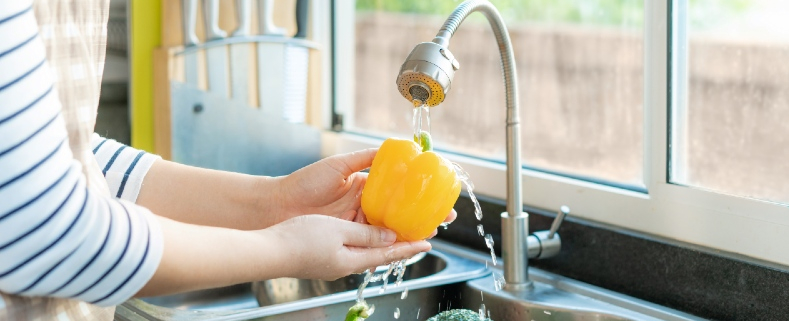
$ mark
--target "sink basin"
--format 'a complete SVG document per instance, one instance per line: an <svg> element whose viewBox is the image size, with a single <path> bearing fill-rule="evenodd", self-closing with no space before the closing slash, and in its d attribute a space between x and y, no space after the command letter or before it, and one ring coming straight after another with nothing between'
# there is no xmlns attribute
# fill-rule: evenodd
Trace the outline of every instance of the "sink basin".
<svg viewBox="0 0 789 321"><path fill-rule="evenodd" d="M601 288L535 268L530 268L529 276L533 283L533 288L526 290L496 290L493 275L468 281L464 284L461 302L458 304L476 311L483 306L493 320L560 321L566 320L605 321L634 320L643 321L653 321L706 320L689 314ZM463 252L467 257L482 260L491 259L488 255L476 252ZM457 247L439 247L433 246L452 253L457 252ZM501 268L493 267L493 273L502 275Z"/></svg>
<svg viewBox="0 0 789 321"><path fill-rule="evenodd" d="M382 291L381 282L371 283L364 292L365 301L376 306L376 311L368 320L393 320L396 310L402 320L425 320L441 311L453 308L464 308L477 311L483 304L494 320L600 320L703 320L694 316L536 269L530 269L530 276L535 282L534 290L527 291L496 291L491 272L502 273L497 267L489 268L486 263L490 258L487 254L469 250L439 240L431 241L434 250L408 267L401 286L395 286L392 278L386 290ZM320 281L283 278L174 295L130 300L116 308L116 319L128 321L151 320L341 320L356 298L356 290L363 279L361 275L354 275L334 281ZM407 296L402 294L408 288Z"/></svg>
<svg viewBox="0 0 789 321"><path fill-rule="evenodd" d="M309 280L290 278L282 278L252 283L252 291L261 307L285 303L351 291L355 292L364 281L364 274L359 274L346 277L333 281ZM407 281L433 275L445 269L447 265L447 261L437 255L418 255L418 260L407 266L403 276L403 281ZM393 274L388 277L388 287L392 287L397 279ZM376 274L385 272L387 267L380 267L376 270Z"/></svg>
<svg viewBox="0 0 789 321"><path fill-rule="evenodd" d="M249 283L172 295L130 300L116 308L116 319L121 320L331 320L342 319L350 306L355 302L358 286L363 282L363 275L353 275L333 281L308 280L285 278ZM402 318L410 320L427 318L450 306L459 304L459 296L466 281L486 276L490 273L483 261L481 262L434 250L429 252L422 258L407 266L401 286L395 286L395 278L391 275L386 290L382 292L382 282L370 283L364 292L365 301L376 306L376 312L369 320L391 320L397 308ZM407 295L402 294L408 288Z"/></svg>

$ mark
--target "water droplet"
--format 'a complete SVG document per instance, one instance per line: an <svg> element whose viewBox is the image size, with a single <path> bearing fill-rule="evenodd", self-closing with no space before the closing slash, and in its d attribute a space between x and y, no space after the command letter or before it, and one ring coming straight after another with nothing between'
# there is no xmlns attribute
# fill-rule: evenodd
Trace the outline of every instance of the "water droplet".
<svg viewBox="0 0 789 321"><path fill-rule="evenodd" d="M493 265L496 266L497 264L497 260L494 249L494 241L491 234L488 234L484 237L486 245L490 251Z"/></svg>
<svg viewBox="0 0 789 321"><path fill-rule="evenodd" d="M379 289L379 293L384 293L387 287L389 279L389 277L398 264L396 263L390 263L387 270L384 274L381 275L381 279L383 280L383 284L380 290Z"/></svg>
<svg viewBox="0 0 789 321"><path fill-rule="evenodd" d="M475 209L475 215L477 219L481 221L483 216L482 212L481 207L474 193L473 192L474 186L470 179L470 177L468 173L464 171L460 165L456 163L453 163L453 167L454 167L459 180L465 185L468 193L469 197L474 205Z"/></svg>
<svg viewBox="0 0 789 321"><path fill-rule="evenodd" d="M395 308L394 314L394 318L397 319L399 319L400 315L400 312L399 308Z"/></svg>
<svg viewBox="0 0 789 321"><path fill-rule="evenodd" d="M505 279L504 279L503 275L502 275L495 272L493 273L494 283L494 287L496 291L500 291L506 283Z"/></svg>
<svg viewBox="0 0 789 321"><path fill-rule="evenodd" d="M405 264L406 260L400 260L402 261L390 263L387 269L384 273L376 274L369 269L364 272L365 276L357 291L357 302L364 302L363 293L368 284L381 281L384 281L383 285L378 291L381 295L385 292L388 284L389 278L392 273L398 277L394 286L399 286L402 282L403 277L406 269Z"/></svg>
<svg viewBox="0 0 789 321"><path fill-rule="evenodd" d="M406 261L405 259L400 261L399 261L396 266L395 274L397 277L395 284L395 286L400 286L403 280L404 274L406 269L405 265Z"/></svg>
<svg viewBox="0 0 789 321"><path fill-rule="evenodd" d="M487 310L484 304L481 304L481 305L478 311L480 320L485 319L486 314Z"/></svg>
<svg viewBox="0 0 789 321"><path fill-rule="evenodd" d="M363 292L366 287L370 283L373 276L373 272L369 269L365 271L365 275L364 279L362 283L359 287L357 291L357 297L356 301L360 303L364 301L363 298Z"/></svg>
<svg viewBox="0 0 789 321"><path fill-rule="evenodd" d="M406 297L407 299L408 293L408 288L405 288L401 295L401 300L405 299Z"/></svg>
<svg viewBox="0 0 789 321"><path fill-rule="evenodd" d="M442 227L446 230L450 224L449 222L444 222L438 225Z"/></svg>
<svg viewBox="0 0 789 321"><path fill-rule="evenodd" d="M551 312L547 311L545 311L543 312L547 315L551 315Z"/></svg>
<svg viewBox="0 0 789 321"><path fill-rule="evenodd" d="M417 312L416 319L418 320L419 319L419 315L421 311L421 308L419 308Z"/></svg>
<svg viewBox="0 0 789 321"><path fill-rule="evenodd" d="M484 236L484 229L482 224L478 224L477 226L477 230L480 236Z"/></svg>

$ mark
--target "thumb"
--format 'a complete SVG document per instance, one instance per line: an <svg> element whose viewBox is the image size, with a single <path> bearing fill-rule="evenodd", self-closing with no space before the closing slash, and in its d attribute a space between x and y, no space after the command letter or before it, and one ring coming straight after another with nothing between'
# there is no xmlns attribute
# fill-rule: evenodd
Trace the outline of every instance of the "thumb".
<svg viewBox="0 0 789 321"><path fill-rule="evenodd" d="M371 148L354 152L332 156L327 159L333 167L346 177L354 173L365 169L371 166L374 158L378 150L377 148Z"/></svg>

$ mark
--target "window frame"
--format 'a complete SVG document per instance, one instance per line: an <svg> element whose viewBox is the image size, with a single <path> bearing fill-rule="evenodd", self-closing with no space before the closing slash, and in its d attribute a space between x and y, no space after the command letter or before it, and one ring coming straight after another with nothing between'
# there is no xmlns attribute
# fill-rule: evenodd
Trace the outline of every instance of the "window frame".
<svg viewBox="0 0 789 321"><path fill-rule="evenodd" d="M570 206L573 216L598 223L628 233L645 234L665 242L674 243L783 270L789 270L789 252L776 245L789 242L789 207L777 203L723 194L707 190L670 183L671 142L679 142L681 113L687 101L687 57L686 16L687 0L655 1L644 1L644 94L643 98L644 114L644 193L539 171L524 167L522 177L522 195L524 205L554 211L563 205ZM354 1L333 1L334 81L334 112L342 115L346 121L352 121L354 98L354 32L355 14ZM475 193L499 199L506 198L506 165L453 153L441 153L447 158L460 164L469 174L475 186ZM349 152L379 146L383 140L353 133L324 131L325 155ZM466 77L461 71L456 77ZM484 213L491 216L499 213ZM392 70L393 79L397 71ZM670 128L679 129L673 133Z"/></svg>

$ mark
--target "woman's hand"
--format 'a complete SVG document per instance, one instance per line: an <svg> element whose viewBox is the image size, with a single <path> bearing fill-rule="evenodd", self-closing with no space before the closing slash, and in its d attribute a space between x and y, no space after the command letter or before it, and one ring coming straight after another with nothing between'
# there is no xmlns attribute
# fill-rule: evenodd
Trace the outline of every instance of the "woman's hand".
<svg viewBox="0 0 789 321"><path fill-rule="evenodd" d="M319 213L352 221L360 207L362 190L367 178L367 174L360 171L370 167L378 149L368 149L360 151L332 156L321 160L282 178L279 185L279 192L281 204L282 221L300 215L312 213Z"/></svg>
<svg viewBox="0 0 789 321"><path fill-rule="evenodd" d="M289 253L288 259L290 268L286 276L299 278L333 280L354 273L360 273L372 266L382 265L409 258L421 252L426 252L432 248L427 241L409 242L395 242L396 234L389 230L364 224L347 221L323 215L305 215L293 218L264 230L262 233L273 233L278 244L268 245L283 249L285 253Z"/></svg>
<svg viewBox="0 0 789 321"><path fill-rule="evenodd" d="M303 215L261 230L248 231L186 224L157 216L161 228L164 245L161 260L155 274L136 296L150 296L225 286L233 284L286 277L332 280L376 266L408 258L431 249L431 245L426 241L412 242L395 242L395 233L386 229L321 215Z"/></svg>

